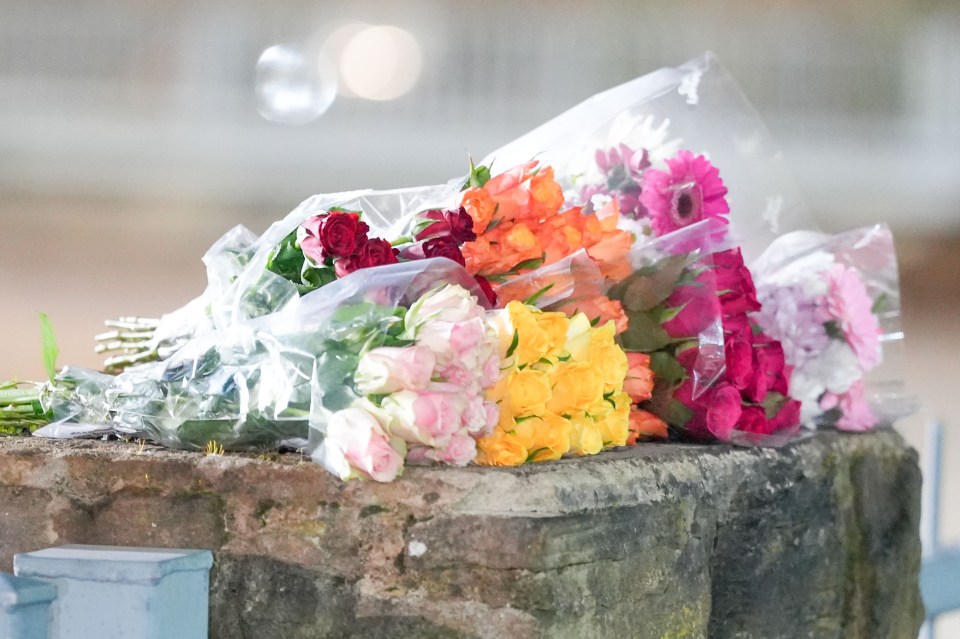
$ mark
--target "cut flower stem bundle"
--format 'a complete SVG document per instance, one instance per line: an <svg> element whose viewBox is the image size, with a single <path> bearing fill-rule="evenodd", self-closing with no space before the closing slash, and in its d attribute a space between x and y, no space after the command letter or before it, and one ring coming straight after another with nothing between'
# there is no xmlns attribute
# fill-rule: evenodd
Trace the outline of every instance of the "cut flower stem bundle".
<svg viewBox="0 0 960 639"><path fill-rule="evenodd" d="M780 446L797 436L803 425L865 431L905 413L908 404L891 400L890 348L899 332L899 292L891 237L882 225L835 237L817 233L780 166L764 129L716 60L708 54L675 69L664 69L599 95L469 166L469 175L439 186L391 191L361 191L314 196L258 237L241 226L230 231L204 255L209 284L200 298L158 320L122 318L96 339L111 375L67 367L57 375L45 349L51 380L39 386L0 389L0 431L40 430L35 434L60 437L107 432L189 449L259 450L281 446L300 448L341 479L393 480L407 464L516 465L598 453L606 449L662 439ZM748 148L736 142L748 135L758 142ZM888 376L876 387L866 374Z"/></svg>

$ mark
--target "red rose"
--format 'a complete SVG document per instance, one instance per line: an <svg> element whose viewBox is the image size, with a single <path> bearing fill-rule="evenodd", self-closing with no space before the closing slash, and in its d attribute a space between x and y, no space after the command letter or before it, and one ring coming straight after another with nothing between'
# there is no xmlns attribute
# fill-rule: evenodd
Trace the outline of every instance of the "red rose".
<svg viewBox="0 0 960 639"><path fill-rule="evenodd" d="M486 298L490 308L496 308L497 302L497 295L488 279L480 275L476 275L475 279L481 290Z"/></svg>
<svg viewBox="0 0 960 639"><path fill-rule="evenodd" d="M798 400L792 399L788 399L781 407L777 413L770 421L771 432L777 432L781 430L786 430L800 425L800 412L801 404Z"/></svg>
<svg viewBox="0 0 960 639"><path fill-rule="evenodd" d="M378 238L374 238L367 241L358 253L360 260L360 268L364 268L389 264L398 263L398 251L386 240Z"/></svg>
<svg viewBox="0 0 960 639"><path fill-rule="evenodd" d="M720 294L720 301L725 314L747 313L760 310L760 305L756 297L756 290L750 273L744 263L740 248L715 253L712 257L716 278L717 290Z"/></svg>
<svg viewBox="0 0 960 639"><path fill-rule="evenodd" d="M712 274L708 271L704 271L697 277L695 282L676 288L664 304L669 308L681 308L680 312L673 318L663 323L662 326L671 337L693 337L697 335L721 318L721 310Z"/></svg>
<svg viewBox="0 0 960 639"><path fill-rule="evenodd" d="M774 341L766 343L756 344L753 350L755 374L751 385L745 389L746 396L754 402L762 403L769 390L786 395L788 384L784 373L785 363L785 358L781 343Z"/></svg>
<svg viewBox="0 0 960 639"><path fill-rule="evenodd" d="M459 247L450 236L443 236L430 239L404 248L400 253L400 257L407 260L414 260L437 257L443 257L451 260L465 267L465 260Z"/></svg>
<svg viewBox="0 0 960 639"><path fill-rule="evenodd" d="M311 218L302 225L305 235L301 242L301 248L306 256L318 263L322 263L326 258L343 258L353 255L362 247L366 240L366 234L370 227L360 221L358 213L350 212L335 211Z"/></svg>
<svg viewBox="0 0 960 639"><path fill-rule="evenodd" d="M394 263L398 263L397 252L386 240L375 238L366 241L356 254L335 260L335 271L338 277L342 277L358 269Z"/></svg>
<svg viewBox="0 0 960 639"><path fill-rule="evenodd" d="M705 419L707 428L713 435L724 441L729 441L731 431L734 430L743 413L742 398L740 392L729 383L721 382L707 392L700 402L706 407Z"/></svg>
<svg viewBox="0 0 960 639"><path fill-rule="evenodd" d="M736 430L744 432L759 434L770 434L774 430L766 416L764 409L758 406L748 406L743 408L738 427Z"/></svg>
<svg viewBox="0 0 960 639"><path fill-rule="evenodd" d="M346 257L354 254L362 246L369 228L365 223L360 222L359 214L350 212L333 211L325 218L320 228L320 240L324 253L331 257Z"/></svg>
<svg viewBox="0 0 960 639"><path fill-rule="evenodd" d="M457 210L429 210L420 215L421 219L434 222L416 234L415 239L419 241L426 239L438 237L450 237L457 245L476 240L476 235L473 229L473 219L466 211L465 207L461 207Z"/></svg>
<svg viewBox="0 0 960 639"><path fill-rule="evenodd" d="M743 338L742 334L733 334L727 338L724 349L726 364L726 379L741 392L753 384L755 371L754 366L753 347L750 341Z"/></svg>

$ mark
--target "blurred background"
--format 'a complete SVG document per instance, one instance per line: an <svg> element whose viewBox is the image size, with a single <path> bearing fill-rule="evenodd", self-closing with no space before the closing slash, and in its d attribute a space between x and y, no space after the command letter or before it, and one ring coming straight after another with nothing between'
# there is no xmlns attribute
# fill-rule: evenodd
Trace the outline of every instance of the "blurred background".
<svg viewBox="0 0 960 639"><path fill-rule="evenodd" d="M201 292L205 281L200 256L225 230L240 222L258 233L311 194L365 187L386 188L439 183L465 172L467 153L479 157L591 95L662 66L674 66L709 49L726 65L768 125L787 158L811 211L828 231L887 220L897 233L908 348L904 375L924 406L921 414L900 427L924 455L923 424L937 417L952 426L959 405L951 383L960 378L960 253L955 248L960 237L960 6L956 1L872 0L810 3L791 0L653 4L648 2L444 3L434 0L389 1L115 0L81 3L64 0L0 0L0 300L3 305L0 378L42 378L36 311L49 314L60 338L61 362L96 368L92 339L106 318L127 314L154 316L175 309ZM960 514L944 501L943 539L960 541ZM960 464L945 464L945 500L960 483ZM946 456L960 458L960 434L946 430Z"/></svg>

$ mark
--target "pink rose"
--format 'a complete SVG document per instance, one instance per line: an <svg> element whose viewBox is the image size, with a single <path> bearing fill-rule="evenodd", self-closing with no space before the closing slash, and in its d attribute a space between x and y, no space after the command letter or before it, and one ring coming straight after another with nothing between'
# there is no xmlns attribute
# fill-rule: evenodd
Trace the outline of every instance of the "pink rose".
<svg viewBox="0 0 960 639"><path fill-rule="evenodd" d="M468 433L478 436L489 434L498 421L499 415L499 406L493 402L484 401L482 395L476 394L470 397L466 404L462 417L462 426Z"/></svg>
<svg viewBox="0 0 960 639"><path fill-rule="evenodd" d="M471 371L474 376L479 376L490 355L497 348L498 342L496 335L490 330L484 318L477 317L458 322L428 321L419 326L416 332L416 343L430 349L435 354L439 366L444 367L452 364Z"/></svg>
<svg viewBox="0 0 960 639"><path fill-rule="evenodd" d="M467 466L476 456L476 441L470 436L455 433L444 447L435 449L427 446L413 446L408 451L406 461L411 464L424 464L428 462L438 462L456 466Z"/></svg>
<svg viewBox="0 0 960 639"><path fill-rule="evenodd" d="M312 453L312 458L323 465L331 472L344 480L357 476L366 476L380 482L392 481L399 473L403 465L403 455L391 445L379 422L372 414L361 408L349 408L333 413L328 421L325 436L320 446Z"/></svg>
<svg viewBox="0 0 960 639"><path fill-rule="evenodd" d="M413 345L405 347L381 347L370 350L360 358L354 378L357 390L364 394L383 394L392 393L403 389L414 390L427 388L430 384L436 363L436 358L432 351L424 346Z"/></svg>
<svg viewBox="0 0 960 639"><path fill-rule="evenodd" d="M466 435L458 434L454 434L443 448L437 449L435 454L438 461L455 466L465 466L476 457L476 442L473 437Z"/></svg>
<svg viewBox="0 0 960 639"><path fill-rule="evenodd" d="M444 446L451 436L461 428L462 416L466 406L466 400L459 388L454 386L451 392L432 390L417 391L405 390L394 393L384 398L380 406L389 420L387 429L390 434L410 443L418 443L434 447Z"/></svg>

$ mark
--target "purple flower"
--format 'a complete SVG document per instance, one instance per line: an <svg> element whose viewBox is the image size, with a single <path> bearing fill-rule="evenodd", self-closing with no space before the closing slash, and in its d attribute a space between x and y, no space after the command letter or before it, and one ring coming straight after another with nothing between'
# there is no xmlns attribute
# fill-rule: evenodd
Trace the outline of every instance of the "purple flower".
<svg viewBox="0 0 960 639"><path fill-rule="evenodd" d="M821 355L830 342L823 323L823 315L824 299L809 299L801 285L781 286L760 285L757 292L762 308L752 316L765 333L782 344L788 363L797 368L803 368L807 363Z"/></svg>

